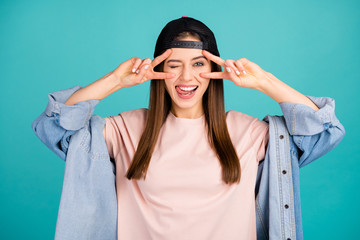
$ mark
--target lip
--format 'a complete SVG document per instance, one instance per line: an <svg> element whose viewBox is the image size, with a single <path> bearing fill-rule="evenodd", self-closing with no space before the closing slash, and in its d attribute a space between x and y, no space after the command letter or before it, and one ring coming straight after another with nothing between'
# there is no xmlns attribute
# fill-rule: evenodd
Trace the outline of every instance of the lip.
<svg viewBox="0 0 360 240"><path fill-rule="evenodd" d="M196 90L197 92L199 86L197 85L188 85L180 84L175 86L175 90L177 94L180 97L178 98L185 99L189 99L193 97L196 93ZM189 95L183 95L176 90L176 87L198 87Z"/></svg>
<svg viewBox="0 0 360 240"><path fill-rule="evenodd" d="M176 85L175 88L178 86L179 87L196 87L199 85L192 85L178 84L180 85Z"/></svg>

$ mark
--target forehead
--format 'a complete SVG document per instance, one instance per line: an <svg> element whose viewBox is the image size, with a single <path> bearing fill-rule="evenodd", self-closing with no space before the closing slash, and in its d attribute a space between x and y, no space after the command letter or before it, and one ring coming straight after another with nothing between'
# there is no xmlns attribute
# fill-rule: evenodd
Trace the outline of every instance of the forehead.
<svg viewBox="0 0 360 240"><path fill-rule="evenodd" d="M184 48L172 48L172 52L170 56L166 59L166 63L170 60L179 60L183 62L192 61L192 59L201 56L203 56L202 51L202 49ZM205 60L207 60L203 58L201 58L199 59Z"/></svg>

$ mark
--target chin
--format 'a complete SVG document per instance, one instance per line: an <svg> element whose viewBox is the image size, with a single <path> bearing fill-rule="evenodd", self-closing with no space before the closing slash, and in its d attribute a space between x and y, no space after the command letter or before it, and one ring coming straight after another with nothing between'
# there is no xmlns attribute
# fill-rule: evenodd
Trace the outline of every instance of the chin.
<svg viewBox="0 0 360 240"><path fill-rule="evenodd" d="M177 108L182 109L190 109L194 107L195 106L197 105L193 102L189 102L187 103L175 101L175 103L173 100L173 104L175 104Z"/></svg>

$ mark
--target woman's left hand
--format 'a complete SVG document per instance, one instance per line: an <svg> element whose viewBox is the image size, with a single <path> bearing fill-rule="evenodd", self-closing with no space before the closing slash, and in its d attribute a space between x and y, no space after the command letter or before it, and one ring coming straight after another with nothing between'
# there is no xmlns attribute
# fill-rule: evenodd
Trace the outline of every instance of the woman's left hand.
<svg viewBox="0 0 360 240"><path fill-rule="evenodd" d="M202 50L203 55L208 59L225 68L225 71L221 72L199 73L200 77L215 79L227 79L232 81L238 86L256 89L266 94L279 103L286 102L305 104L317 111L319 108L307 97L284 83L270 73L265 71L256 64L245 58L241 58L235 61L230 59L226 60L226 61L219 57L212 54L206 50ZM244 75L243 71L247 71ZM228 67L230 71L227 70Z"/></svg>
<svg viewBox="0 0 360 240"><path fill-rule="evenodd" d="M223 67L224 71L220 72L200 73L200 77L215 79L227 79L233 82L238 86L246 88L260 89L263 83L271 78L275 77L270 73L265 71L256 64L252 62L245 58L241 58L235 61L230 59L224 60L220 57L216 56L205 50L201 51L205 57Z"/></svg>

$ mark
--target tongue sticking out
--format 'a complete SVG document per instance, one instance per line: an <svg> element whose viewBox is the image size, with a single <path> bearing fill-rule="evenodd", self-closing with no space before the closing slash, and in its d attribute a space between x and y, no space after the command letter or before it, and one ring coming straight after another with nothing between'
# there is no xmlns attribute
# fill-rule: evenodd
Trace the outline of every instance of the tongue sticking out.
<svg viewBox="0 0 360 240"><path fill-rule="evenodd" d="M189 95L193 93L193 92L197 90L197 86L195 89L189 91L181 90L180 87L176 86L176 91L181 94L184 95Z"/></svg>

